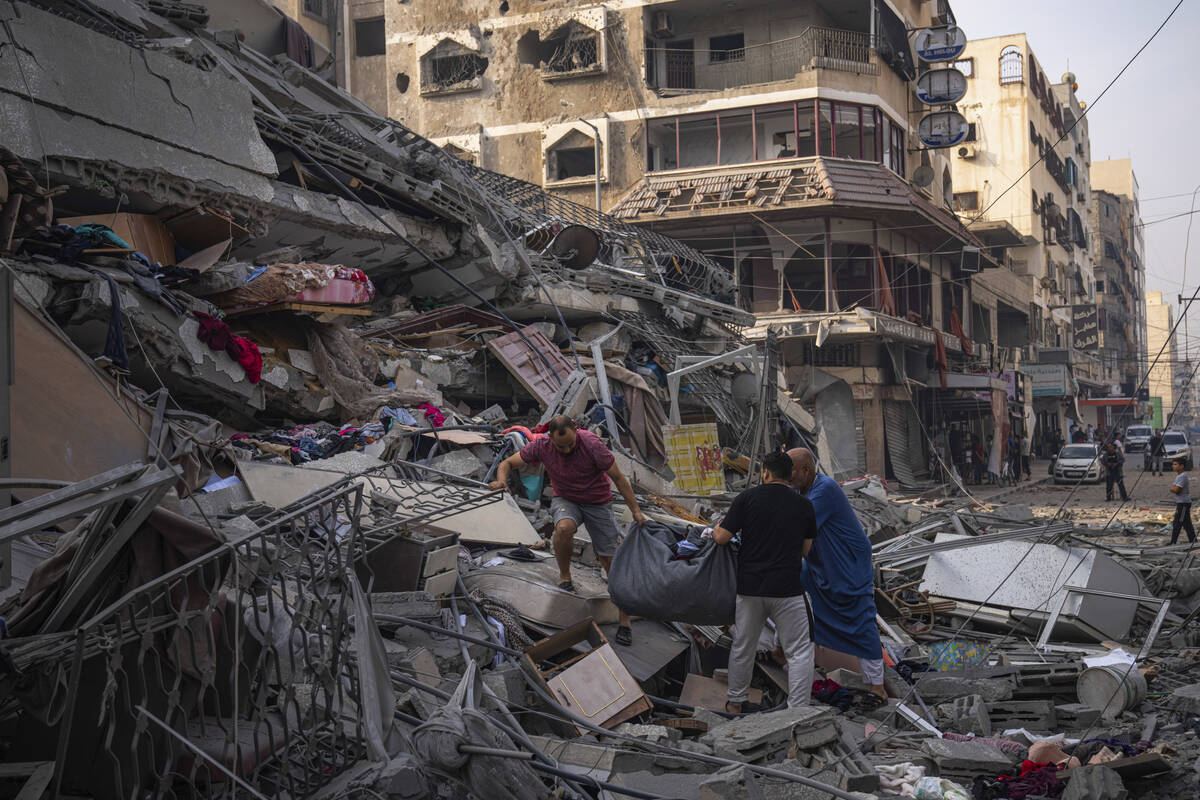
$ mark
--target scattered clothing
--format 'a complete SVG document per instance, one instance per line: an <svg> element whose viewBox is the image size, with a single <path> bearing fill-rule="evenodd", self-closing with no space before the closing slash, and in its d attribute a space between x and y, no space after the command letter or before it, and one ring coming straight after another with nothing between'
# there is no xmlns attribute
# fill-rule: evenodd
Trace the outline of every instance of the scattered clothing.
<svg viewBox="0 0 1200 800"><path fill-rule="evenodd" d="M417 410L423 411L426 419L433 428L441 428L445 423L445 417L439 409L430 403L426 402L416 406Z"/></svg>
<svg viewBox="0 0 1200 800"><path fill-rule="evenodd" d="M249 381L256 384L261 380L262 362L261 354L256 345L248 339L237 336L231 332L227 323L202 312L193 312L200 325L197 338L206 343L215 351L223 350L241 365Z"/></svg>

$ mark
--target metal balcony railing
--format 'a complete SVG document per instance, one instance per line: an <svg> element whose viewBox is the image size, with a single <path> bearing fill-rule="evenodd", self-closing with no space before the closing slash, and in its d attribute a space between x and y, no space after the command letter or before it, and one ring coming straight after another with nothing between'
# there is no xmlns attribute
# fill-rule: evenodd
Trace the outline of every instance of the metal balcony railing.
<svg viewBox="0 0 1200 800"><path fill-rule="evenodd" d="M809 27L795 37L759 45L751 45L739 50L715 51L690 49L646 48L648 82L652 88L675 91L718 91L735 87L788 79L805 70L819 68L878 75L878 65L870 61L870 38L867 33L829 28Z"/></svg>

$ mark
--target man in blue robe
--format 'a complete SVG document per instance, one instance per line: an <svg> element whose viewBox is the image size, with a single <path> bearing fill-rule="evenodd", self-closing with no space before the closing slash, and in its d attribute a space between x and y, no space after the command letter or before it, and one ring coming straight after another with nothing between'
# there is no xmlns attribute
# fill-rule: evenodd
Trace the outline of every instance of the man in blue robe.
<svg viewBox="0 0 1200 800"><path fill-rule="evenodd" d="M788 451L794 465L791 485L812 502L817 522L817 536L802 569L803 579L814 618L814 639L818 645L859 658L862 676L874 695L887 699L883 675L882 645L877 628L871 543L840 485L829 476L817 474L815 460L810 450L799 448Z"/></svg>

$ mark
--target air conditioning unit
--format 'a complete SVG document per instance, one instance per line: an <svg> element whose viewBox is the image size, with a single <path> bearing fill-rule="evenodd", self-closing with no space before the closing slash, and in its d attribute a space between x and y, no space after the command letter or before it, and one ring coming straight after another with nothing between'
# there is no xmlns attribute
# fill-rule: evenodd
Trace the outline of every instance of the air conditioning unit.
<svg viewBox="0 0 1200 800"><path fill-rule="evenodd" d="M653 13L652 24L652 33L655 38L664 39L672 38L674 33L671 16L667 11L657 11Z"/></svg>
<svg viewBox="0 0 1200 800"><path fill-rule="evenodd" d="M959 158L966 159L974 159L977 153L975 145L971 144L965 144L958 147L956 152Z"/></svg>
<svg viewBox="0 0 1200 800"><path fill-rule="evenodd" d="M1086 197L1085 193L1081 191L1077 193L1077 202L1082 202L1080 203L1086 202Z"/></svg>

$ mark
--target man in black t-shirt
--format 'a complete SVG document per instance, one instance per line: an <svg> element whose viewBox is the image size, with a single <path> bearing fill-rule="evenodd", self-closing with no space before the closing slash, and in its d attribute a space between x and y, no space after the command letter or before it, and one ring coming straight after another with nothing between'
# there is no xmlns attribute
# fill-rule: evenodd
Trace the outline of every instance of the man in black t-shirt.
<svg viewBox="0 0 1200 800"><path fill-rule="evenodd" d="M713 530L714 541L724 546L740 531L741 541L738 557L735 627L728 668L727 713L740 713L748 707L747 698L758 640L767 617L773 621L788 662L789 708L808 705L812 685L814 649L810 634L809 614L800 569L818 531L811 501L791 490L792 461L785 453L773 452L763 457L762 484L744 491L735 498L725 519Z"/></svg>

